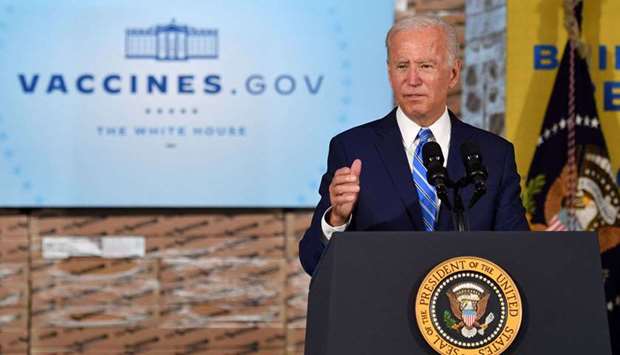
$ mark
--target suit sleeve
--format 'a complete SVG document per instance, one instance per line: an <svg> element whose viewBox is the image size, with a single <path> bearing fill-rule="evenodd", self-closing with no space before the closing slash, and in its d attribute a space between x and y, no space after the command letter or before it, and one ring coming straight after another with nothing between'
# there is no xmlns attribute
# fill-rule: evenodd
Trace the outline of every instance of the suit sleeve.
<svg viewBox="0 0 620 355"><path fill-rule="evenodd" d="M520 177L517 171L513 144L509 144L505 157L502 177L499 189L500 193L496 202L497 210L495 215L494 230L504 231L519 230L526 231L530 229L525 216L525 210L522 203L520 195L521 191L520 184Z"/></svg>
<svg viewBox="0 0 620 355"><path fill-rule="evenodd" d="M327 165L327 171L322 177L319 189L320 196L320 200L314 211L310 227L306 231L299 244L299 255L301 263L304 269L308 274L312 275L326 246L327 240L323 234L321 224L321 220L325 212L330 205L329 190L329 186L335 171L340 168L346 166L346 154L336 136L330 142Z"/></svg>

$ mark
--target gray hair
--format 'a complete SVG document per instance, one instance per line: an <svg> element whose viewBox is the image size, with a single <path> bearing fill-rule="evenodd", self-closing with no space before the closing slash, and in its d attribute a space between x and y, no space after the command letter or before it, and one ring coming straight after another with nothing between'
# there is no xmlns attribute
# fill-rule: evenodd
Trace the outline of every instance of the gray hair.
<svg viewBox="0 0 620 355"><path fill-rule="evenodd" d="M386 36L385 43L389 60L389 50L390 40L393 35L398 32L408 30L412 30L426 28L437 28L443 31L447 39L448 63L451 67L458 55L459 51L459 45L456 31L453 26L438 17L425 15L414 15L412 16L404 17L393 24Z"/></svg>

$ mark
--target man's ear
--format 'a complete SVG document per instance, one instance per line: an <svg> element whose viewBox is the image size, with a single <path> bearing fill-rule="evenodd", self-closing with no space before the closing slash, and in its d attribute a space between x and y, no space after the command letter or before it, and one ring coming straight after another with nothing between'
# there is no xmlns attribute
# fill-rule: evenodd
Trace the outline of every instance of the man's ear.
<svg viewBox="0 0 620 355"><path fill-rule="evenodd" d="M456 58L455 57L454 62L454 63L450 71L450 76L449 87L450 89L454 88L457 84L459 80L461 68L462 68L462 62L460 59Z"/></svg>

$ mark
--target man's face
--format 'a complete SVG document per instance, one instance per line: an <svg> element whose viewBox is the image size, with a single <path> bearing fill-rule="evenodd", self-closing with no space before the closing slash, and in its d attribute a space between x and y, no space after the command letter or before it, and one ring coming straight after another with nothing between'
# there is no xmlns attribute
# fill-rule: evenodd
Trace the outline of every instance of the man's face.
<svg viewBox="0 0 620 355"><path fill-rule="evenodd" d="M452 88L457 84L460 70L460 64L456 58L450 67L448 61L448 53L445 34L438 28L429 27L396 32L390 37L388 68L390 82L397 102L407 116L420 124L430 125L442 114L446 105L448 90Z"/></svg>

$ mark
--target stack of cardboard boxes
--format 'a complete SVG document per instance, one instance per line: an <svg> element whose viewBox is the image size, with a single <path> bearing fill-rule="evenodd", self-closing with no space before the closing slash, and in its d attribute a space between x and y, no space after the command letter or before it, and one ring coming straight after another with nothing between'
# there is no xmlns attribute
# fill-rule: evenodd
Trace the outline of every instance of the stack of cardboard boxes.
<svg viewBox="0 0 620 355"><path fill-rule="evenodd" d="M27 354L29 344L28 340L29 318L29 249L28 220L27 216L0 214L0 354Z"/></svg>
<svg viewBox="0 0 620 355"><path fill-rule="evenodd" d="M294 355L300 355L304 353L304 346L308 293L310 278L302 268L298 255L298 243L300 238L310 223L312 215L310 213L296 212L286 213L287 258L286 306L287 349L287 354Z"/></svg>
<svg viewBox="0 0 620 355"><path fill-rule="evenodd" d="M287 247L297 247L285 235L285 216L279 212L256 214L228 215L224 214L95 215L56 216L43 213L31 218L31 268L30 349L32 353L66 353L247 354L279 354L304 352L299 344L305 318L303 291L296 289L295 302L288 301L287 270L299 262L287 256ZM144 240L144 255L130 258L108 258L100 256L87 256L52 259L43 257L42 238L74 238L79 236L100 244L106 238L136 237ZM16 313L11 330L15 333L14 343L25 349L29 342L15 340L28 333L27 303L14 305L22 311ZM293 325L294 343L287 344L287 306L292 306L297 320ZM26 268L16 281L27 292L27 243L22 256L26 259L12 267L16 273L19 265ZM309 278L296 268L295 278Z"/></svg>

